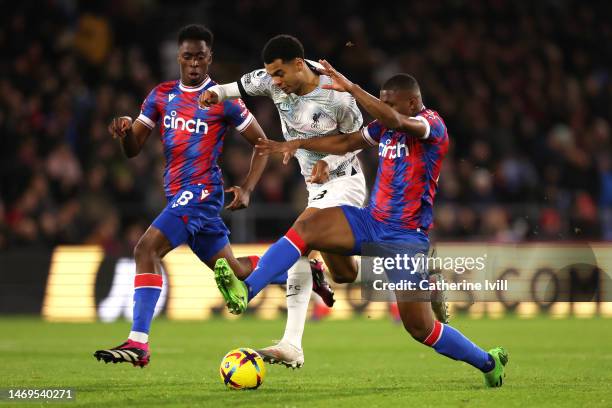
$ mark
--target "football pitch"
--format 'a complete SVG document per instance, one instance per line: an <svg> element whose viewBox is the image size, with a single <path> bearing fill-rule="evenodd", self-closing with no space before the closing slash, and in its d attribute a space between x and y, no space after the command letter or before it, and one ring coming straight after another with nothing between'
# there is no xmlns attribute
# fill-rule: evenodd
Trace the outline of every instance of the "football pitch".
<svg viewBox="0 0 612 408"><path fill-rule="evenodd" d="M225 389L219 378L218 370L221 357L232 348L265 346L282 335L284 320L265 321L246 318L231 321L218 319L200 322L154 321L152 335L152 363L144 369L98 362L91 355L97 348L113 346L123 341L129 329L129 323L49 323L30 318L1 318L0 323L0 388L73 388L76 392L76 401L65 404L69 406L170 406L243 407L300 406L317 407L340 406L361 407L415 406L516 407L549 406L612 406L612 319L530 319L508 318L491 320L456 318L451 323L485 348L501 344L509 350L510 358L504 385L501 389L484 389L481 374L470 366L450 360L413 341L400 326L388 320L357 319L308 323L305 335L305 365L300 371L268 365L266 378L259 390L239 391Z"/></svg>

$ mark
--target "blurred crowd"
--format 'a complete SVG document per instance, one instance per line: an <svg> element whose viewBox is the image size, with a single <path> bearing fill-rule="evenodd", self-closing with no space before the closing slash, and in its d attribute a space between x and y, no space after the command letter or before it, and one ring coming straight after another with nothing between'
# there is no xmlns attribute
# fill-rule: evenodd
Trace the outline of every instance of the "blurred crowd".
<svg viewBox="0 0 612 408"><path fill-rule="evenodd" d="M157 133L153 134L141 155L128 161L105 129L110 119L117 114L137 116L141 101L158 82L178 78L175 35L182 24L196 22L208 25L216 35L211 76L221 82L236 80L240 74L261 67L260 51L267 38L282 32L294 34L303 41L308 58L326 57L340 70L374 94L386 78L396 72L409 72L419 80L426 105L441 112L453 143L442 170L435 212L435 237L439 240L517 242L528 240L612 240L612 145L610 123L612 116L612 35L611 6L608 2L556 1L518 2L504 0L401 2L377 3L352 1L318 2L279 1L197 2L132 1L86 2L48 0L14 5L0 16L0 141L0 249L78 243L102 244L109 252L128 252L165 203L161 179L163 156ZM305 205L305 190L295 162L287 167L273 159L252 198L251 217L263 217L282 231ZM237 133L228 133L222 164L227 184L239 184L248 170L251 150ZM246 101L271 139L281 135L275 107L263 98ZM378 159L375 150L360 154L371 184ZM286 208L284 220L270 222L270 202ZM253 236L258 240L272 240L264 222Z"/></svg>

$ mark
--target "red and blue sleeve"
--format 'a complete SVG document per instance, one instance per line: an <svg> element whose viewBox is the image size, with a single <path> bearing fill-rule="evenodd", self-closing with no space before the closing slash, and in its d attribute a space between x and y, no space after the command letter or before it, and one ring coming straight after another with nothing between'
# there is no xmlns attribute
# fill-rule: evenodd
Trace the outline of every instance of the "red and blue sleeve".
<svg viewBox="0 0 612 408"><path fill-rule="evenodd" d="M235 99L231 100L226 100L224 103L224 116L227 122L236 128L237 131L241 132L245 130L252 122L254 118L241 99Z"/></svg>
<svg viewBox="0 0 612 408"><path fill-rule="evenodd" d="M137 119L150 129L154 129L155 125L159 119L160 115L157 100L158 100L157 95L158 93L157 88L154 88L145 99L141 106L141 110L140 114Z"/></svg>
<svg viewBox="0 0 612 408"><path fill-rule="evenodd" d="M375 120L371 122L361 130L362 136L366 141L366 142L372 146L376 146L379 143L382 136L386 130L378 120Z"/></svg>
<svg viewBox="0 0 612 408"><path fill-rule="evenodd" d="M436 114L432 113L428 113L416 116L415 119L421 120L427 127L426 133L422 140L431 143L436 143L442 140L446 133L446 127L444 123L440 117Z"/></svg>

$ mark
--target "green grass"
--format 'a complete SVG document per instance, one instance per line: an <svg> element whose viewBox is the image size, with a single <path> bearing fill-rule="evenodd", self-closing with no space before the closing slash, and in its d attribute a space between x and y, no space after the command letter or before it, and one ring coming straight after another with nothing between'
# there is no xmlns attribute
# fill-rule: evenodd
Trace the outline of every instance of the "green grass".
<svg viewBox="0 0 612 408"><path fill-rule="evenodd" d="M68 406L208 406L212 407L331 406L360 407L419 406L485 407L506 406L526 407L539 406L612 406L612 321L603 319L550 320L542 318L526 320L511 318L496 320L456 319L452 324L485 348L503 344L511 354L504 386L500 389L484 389L481 374L470 366L450 360L415 342L398 326L386 320L327 321L308 324L305 337L306 365L300 370L292 370L279 366L269 366L264 383L257 391L235 391L225 389L217 375L220 358L230 349L241 346L259 347L268 345L271 339L280 337L284 322L243 319L232 321L179 322L160 320L154 322L152 337L153 357L150 366L144 369L98 362L91 355L97 348L115 345L123 341L129 326L126 322L111 324L59 324L19 318L2 318L0 322L0 388L17 387L70 387L76 389L78 399Z"/></svg>

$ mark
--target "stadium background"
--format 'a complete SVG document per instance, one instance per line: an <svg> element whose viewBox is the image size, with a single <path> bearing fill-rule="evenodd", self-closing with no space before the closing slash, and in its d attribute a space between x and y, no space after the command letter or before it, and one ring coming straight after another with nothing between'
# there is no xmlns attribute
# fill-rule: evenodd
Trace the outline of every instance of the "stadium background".
<svg viewBox="0 0 612 408"><path fill-rule="evenodd" d="M493 1L396 3L371 9L365 2L345 1L327 3L322 10L316 2L245 1L188 3L155 1L105 2L44 1L18 3L1 15L0 114L1 153L0 249L50 247L60 244L98 244L113 254L130 253L135 242L164 204L161 182L162 157L160 143L153 137L137 159L126 160L105 129L110 119L115 114L136 115L144 97L158 82L177 78L176 35L179 26L193 21L207 24L216 35L211 76L219 82L236 80L240 74L261 67L260 51L267 38L279 32L293 33L303 40L308 58L325 57L375 95L382 81L396 71L412 72L422 85L425 103L441 112L448 126L453 146L443 168L437 202L434 238L443 240L517 242L533 240L612 240L612 159L610 125L612 114L611 47L602 46L611 40L608 2L553 1L531 2ZM225 215L235 243L271 241L281 235L304 206L305 190L295 163L287 167L273 160L262 177L248 210ZM227 136L222 165L228 185L240 183L248 168L250 150L235 133ZM249 104L269 136L277 139L281 135L274 106L263 98L254 98ZM372 180L377 154L371 150L360 155Z"/></svg>

